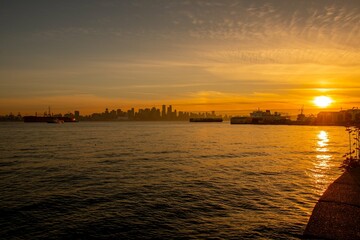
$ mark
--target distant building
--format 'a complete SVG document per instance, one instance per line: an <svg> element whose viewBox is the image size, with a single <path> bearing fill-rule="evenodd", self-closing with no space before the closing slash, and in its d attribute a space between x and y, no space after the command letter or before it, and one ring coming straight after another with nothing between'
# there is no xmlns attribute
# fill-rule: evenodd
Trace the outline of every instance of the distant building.
<svg viewBox="0 0 360 240"><path fill-rule="evenodd" d="M166 117L166 105L162 105L162 111L161 115L164 120Z"/></svg>
<svg viewBox="0 0 360 240"><path fill-rule="evenodd" d="M133 107L132 109L127 111L128 115L128 118L131 120L133 120L135 116L135 111Z"/></svg>
<svg viewBox="0 0 360 240"><path fill-rule="evenodd" d="M80 113L77 109L74 113L74 117L78 122L80 119Z"/></svg>
<svg viewBox="0 0 360 240"><path fill-rule="evenodd" d="M317 120L316 121L317 125L336 125L340 123L341 121L340 116L340 112L319 112L317 116Z"/></svg>
<svg viewBox="0 0 360 240"><path fill-rule="evenodd" d="M332 112L326 111L328 112L322 112L318 113L316 121L317 126L318 125L342 125L355 124L359 124L360 122L360 110L356 108L357 109L353 108L353 109L338 111L340 112Z"/></svg>
<svg viewBox="0 0 360 240"><path fill-rule="evenodd" d="M167 114L166 112L167 118L168 120L172 120L173 116L172 109L172 105L169 105L167 109Z"/></svg>

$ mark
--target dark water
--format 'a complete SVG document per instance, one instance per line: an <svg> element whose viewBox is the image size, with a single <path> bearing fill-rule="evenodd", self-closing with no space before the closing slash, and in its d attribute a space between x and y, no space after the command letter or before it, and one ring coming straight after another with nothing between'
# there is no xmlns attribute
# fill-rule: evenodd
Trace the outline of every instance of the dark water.
<svg viewBox="0 0 360 240"><path fill-rule="evenodd" d="M17 123L0 123L0 130L0 239L114 239L152 239L156 238L167 239L296 239L301 236L316 201L330 183L342 173L338 168L346 148L346 133L343 127L232 125L228 123L199 123L129 122L95 123L80 122L75 124Z"/></svg>

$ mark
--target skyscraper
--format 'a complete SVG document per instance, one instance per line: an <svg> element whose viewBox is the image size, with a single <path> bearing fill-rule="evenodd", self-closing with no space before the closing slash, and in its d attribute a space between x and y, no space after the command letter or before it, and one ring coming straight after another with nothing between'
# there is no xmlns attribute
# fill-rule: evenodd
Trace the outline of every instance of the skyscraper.
<svg viewBox="0 0 360 240"><path fill-rule="evenodd" d="M172 105L169 105L167 109L167 119L170 120L172 119Z"/></svg>
<svg viewBox="0 0 360 240"><path fill-rule="evenodd" d="M166 117L166 105L162 105L162 115L161 115L164 120Z"/></svg>

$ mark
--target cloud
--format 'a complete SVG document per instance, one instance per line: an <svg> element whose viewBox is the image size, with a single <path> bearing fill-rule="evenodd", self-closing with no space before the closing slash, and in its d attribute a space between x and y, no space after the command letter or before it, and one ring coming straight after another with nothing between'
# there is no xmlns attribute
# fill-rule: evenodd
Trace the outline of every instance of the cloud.
<svg viewBox="0 0 360 240"><path fill-rule="evenodd" d="M230 40L238 40L241 45L246 44L256 46L270 45L277 46L298 46L304 44L312 46L326 45L359 48L355 40L359 35L359 8L351 8L342 4L337 5L305 4L300 2L286 7L281 4L274 4L263 2L263 4L253 4L247 7L244 2L230 9L225 7L216 12L211 12L205 16L204 12L188 13L188 16L194 27L190 30L190 35L195 38L207 39ZM201 20L201 24L197 24Z"/></svg>
<svg viewBox="0 0 360 240"><path fill-rule="evenodd" d="M255 97L270 98L279 98L280 96L279 94L271 93L258 92L254 92L252 95Z"/></svg>
<svg viewBox="0 0 360 240"><path fill-rule="evenodd" d="M227 63L250 64L310 64L321 64L325 65L327 64L344 66L348 65L349 66L360 65L360 52L342 49L324 48L277 48L275 49L257 49L249 50L235 49L212 51L200 53L205 58L215 62Z"/></svg>

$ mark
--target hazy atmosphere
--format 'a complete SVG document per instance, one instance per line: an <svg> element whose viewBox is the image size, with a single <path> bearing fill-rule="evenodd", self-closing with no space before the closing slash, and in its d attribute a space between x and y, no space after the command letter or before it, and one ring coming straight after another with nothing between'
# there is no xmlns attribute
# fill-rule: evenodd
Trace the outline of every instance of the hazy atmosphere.
<svg viewBox="0 0 360 240"><path fill-rule="evenodd" d="M0 239L265 239L288 240L310 239L355 240L360 236L360 0L71 0L0 0Z"/></svg>
<svg viewBox="0 0 360 240"><path fill-rule="evenodd" d="M17 113L32 114L36 111L43 112L49 105L57 112L80 110L83 114L110 108L127 108L171 104L179 110L200 111L253 110L259 108L291 110L298 110L303 106L309 111L319 111L312 101L317 96L328 96L333 100L330 109L352 108L360 103L360 50L360 1L257 1L171 1L167 0L137 1L1 1L0 7L0 114Z"/></svg>

